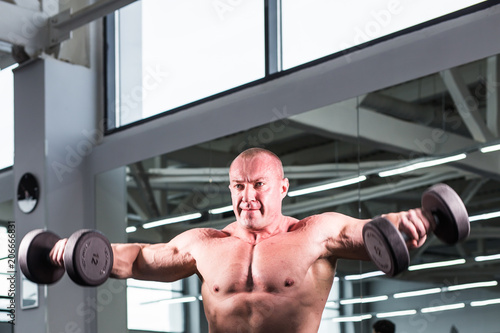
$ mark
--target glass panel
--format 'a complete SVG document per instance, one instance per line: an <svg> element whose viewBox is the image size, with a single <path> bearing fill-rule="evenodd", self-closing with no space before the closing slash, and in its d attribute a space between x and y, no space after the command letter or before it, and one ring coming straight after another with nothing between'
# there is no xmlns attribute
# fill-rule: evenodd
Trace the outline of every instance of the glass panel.
<svg viewBox="0 0 500 333"><path fill-rule="evenodd" d="M184 327L183 312L182 305L185 300L181 298L182 294L182 287L180 282L170 283L164 283L129 279L127 282L127 317L129 330L141 330L159 332L184 332Z"/></svg>
<svg viewBox="0 0 500 333"><path fill-rule="evenodd" d="M238 2L223 2L189 1L185 2L158 0L150 0L136 3L121 10L119 14L119 49L118 60L119 72L118 77L120 101L119 105L118 124L123 125L158 114L264 77L265 68L264 57L264 6L262 1Z"/></svg>
<svg viewBox="0 0 500 333"><path fill-rule="evenodd" d="M360 97L360 140L362 149L370 150L370 154L361 155L360 173L370 175L360 190L362 217L371 218L380 214L403 211L420 207L423 193L435 184L444 183L457 192L464 202L467 210L462 216L476 216L483 213L498 211L500 207L499 197L500 179L496 165L499 157L498 152L482 153L479 149L497 142L498 124L498 108L493 106L498 98L498 58L493 57L468 64L382 90ZM410 269L392 278L378 276L349 282L357 291L351 297L380 298L376 301L357 305L358 315L367 315L366 322L352 325L369 329L369 325L382 317L396 323L397 331L441 332L446 331L496 331L498 305L478 306L492 300L498 301L498 288L495 273L498 269L498 261L478 262L478 255L493 259L500 251L497 239L500 223L498 218L471 222L471 237L459 242L453 231L454 222L447 226L442 214L433 213L440 221L434 234L429 235L423 246L410 252ZM363 263L363 274L378 270L372 263ZM458 157L454 162L441 163L444 157ZM452 209L460 216L459 204L451 204ZM446 239L454 244L445 244Z"/></svg>
<svg viewBox="0 0 500 333"><path fill-rule="evenodd" d="M0 142L3 142L0 146L0 170L12 166L14 162L14 95L13 88L14 86L12 70L17 67L17 63L16 65L0 70Z"/></svg>
<svg viewBox="0 0 500 333"><path fill-rule="evenodd" d="M378 1L369 0L361 1L340 1L318 0L309 1L293 0L282 1L283 61L283 69L287 69L364 43L378 38L433 19L483 1L471 0L454 1L450 0L437 2L429 0L421 1L402 0Z"/></svg>

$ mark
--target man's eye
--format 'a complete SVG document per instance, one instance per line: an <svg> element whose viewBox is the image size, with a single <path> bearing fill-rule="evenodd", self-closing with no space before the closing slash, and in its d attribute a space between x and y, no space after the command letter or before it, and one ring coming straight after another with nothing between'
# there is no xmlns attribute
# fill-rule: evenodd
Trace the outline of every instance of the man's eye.
<svg viewBox="0 0 500 333"><path fill-rule="evenodd" d="M234 188L239 190L243 189L243 185L241 184L236 184L234 187Z"/></svg>
<svg viewBox="0 0 500 333"><path fill-rule="evenodd" d="M261 187L265 184L262 182L257 182L255 185L255 187Z"/></svg>

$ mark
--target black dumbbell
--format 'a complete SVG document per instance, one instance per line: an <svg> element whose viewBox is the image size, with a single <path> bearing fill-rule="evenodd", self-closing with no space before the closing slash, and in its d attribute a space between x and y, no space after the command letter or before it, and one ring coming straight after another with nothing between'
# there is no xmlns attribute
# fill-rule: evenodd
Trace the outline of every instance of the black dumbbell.
<svg viewBox="0 0 500 333"><path fill-rule="evenodd" d="M426 190L422 196L421 203L421 207L424 214L431 224L431 228L434 234L441 240L446 243L451 245L459 242L467 238L470 232L470 224L468 214L464 204L458 195L452 188L445 184L437 184ZM395 276L408 268L410 260L409 252L405 242L410 238L407 235L401 232L390 222L386 218L378 217L364 225L363 231L363 237L366 249L370 257L377 267L386 274L390 276Z"/></svg>
<svg viewBox="0 0 500 333"><path fill-rule="evenodd" d="M113 263L113 254L110 242L101 232L87 229L77 231L69 237L64 252L64 267L59 266L52 263L49 257L50 252L54 246L61 238L53 232L38 229L27 233L20 243L19 250L19 265L24 275L30 280L38 284L52 284L56 282L63 276L66 270L71 279L76 283L83 286L97 286L105 282L110 275Z"/></svg>

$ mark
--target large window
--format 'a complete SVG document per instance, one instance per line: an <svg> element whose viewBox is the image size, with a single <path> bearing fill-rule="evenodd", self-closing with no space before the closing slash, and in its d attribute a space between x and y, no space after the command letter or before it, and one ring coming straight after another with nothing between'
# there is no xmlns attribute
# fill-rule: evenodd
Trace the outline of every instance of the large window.
<svg viewBox="0 0 500 333"><path fill-rule="evenodd" d="M472 0L451 0L439 1L425 0L421 1L403 0L382 0L344 1L314 0L310 1L292 0L282 1L283 69L288 69L319 58L360 45L370 41L419 24L484 1Z"/></svg>
<svg viewBox="0 0 500 333"><path fill-rule="evenodd" d="M14 66L9 67L0 71L0 140L2 143L0 146L0 170L9 167L13 165L14 155L14 110L13 83L13 77L12 70Z"/></svg>
<svg viewBox="0 0 500 333"><path fill-rule="evenodd" d="M208 1L194 0L181 2L160 0L138 1L124 8L108 19L108 48L111 61L108 65L108 129L113 129L172 110L262 78L266 76L266 64L272 56L282 67L277 70L285 70L339 52L350 52L358 46L482 2L477 0L418 1L398 0L343 2L324 0L302 1L298 0L240 1ZM274 31L278 33L277 43L271 42ZM271 10L265 11L266 3Z"/></svg>
<svg viewBox="0 0 500 333"><path fill-rule="evenodd" d="M135 3L119 11L115 16L117 61L116 89L117 102L115 123L117 127L173 109L264 77L264 7L262 1L233 2L229 4L219 2L195 1L182 1L149 0Z"/></svg>

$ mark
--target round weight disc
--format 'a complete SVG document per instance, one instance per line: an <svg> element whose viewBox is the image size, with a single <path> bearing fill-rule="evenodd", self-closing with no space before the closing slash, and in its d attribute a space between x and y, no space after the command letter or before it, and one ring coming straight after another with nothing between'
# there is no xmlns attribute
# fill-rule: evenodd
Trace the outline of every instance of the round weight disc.
<svg viewBox="0 0 500 333"><path fill-rule="evenodd" d="M50 262L49 257L50 252L54 246L61 238L57 235L51 232L40 229L29 231L22 240L19 246L19 251L18 255L19 265L23 273L29 280L38 284L51 284L56 282L64 275L65 269L55 265Z"/></svg>
<svg viewBox="0 0 500 333"><path fill-rule="evenodd" d="M363 229L363 237L366 249L372 260L381 271L390 276L394 276L407 269L410 261L409 253L402 235L393 224L384 218L377 217L365 225Z"/></svg>
<svg viewBox="0 0 500 333"><path fill-rule="evenodd" d="M67 243L64 258L66 269L71 279L76 283L83 286L97 286L105 282L110 275L113 263L113 255L111 245L108 239L100 232L93 230L80 230L71 235Z"/></svg>
<svg viewBox="0 0 500 333"><path fill-rule="evenodd" d="M436 218L436 225L434 232L439 239L448 244L454 244L467 238L470 232L470 225L468 213L463 202L456 192L452 188L445 184L436 184L425 191L422 197L422 207L425 212L430 213Z"/></svg>

